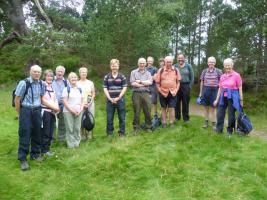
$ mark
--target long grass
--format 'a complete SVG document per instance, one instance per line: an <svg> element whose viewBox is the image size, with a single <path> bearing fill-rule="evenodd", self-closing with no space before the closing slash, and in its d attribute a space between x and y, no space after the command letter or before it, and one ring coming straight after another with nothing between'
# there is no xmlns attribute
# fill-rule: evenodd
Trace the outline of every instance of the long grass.
<svg viewBox="0 0 267 200"><path fill-rule="evenodd" d="M116 199L158 199L162 200L181 199L267 199L267 142L254 137L242 137L235 135L230 139L223 135L216 135L210 130L201 130L202 118L193 116L189 124L177 123L173 129L159 129L152 133L142 133L137 136L130 135L132 118L133 113L131 108L130 93L127 94L127 137L121 139L116 135L112 138L107 138L105 132L105 103L102 94L97 97L96 108L96 127L94 131L94 140L82 142L80 147L76 149L67 149L65 145L54 142L52 149L57 155L47 159L41 164L30 160L31 171L21 172L17 159L18 133L17 135L18 121L14 119L16 115L14 110L10 105L10 91L0 91L0 199L61 199L97 199L101 200Z"/></svg>

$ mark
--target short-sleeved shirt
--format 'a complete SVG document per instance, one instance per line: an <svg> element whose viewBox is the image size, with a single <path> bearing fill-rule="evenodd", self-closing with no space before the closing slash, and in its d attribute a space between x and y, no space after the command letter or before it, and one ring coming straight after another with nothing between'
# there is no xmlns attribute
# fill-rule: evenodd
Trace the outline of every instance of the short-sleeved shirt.
<svg viewBox="0 0 267 200"><path fill-rule="evenodd" d="M132 83L136 81L136 80L145 81L150 80L151 82L153 81L152 78L151 74L146 69L142 72L141 72L138 67L137 69L133 70L131 73L130 78L130 82ZM134 87L133 85L133 91L142 92L148 92L150 91L148 86L138 87Z"/></svg>
<svg viewBox="0 0 267 200"><path fill-rule="evenodd" d="M121 92L124 87L127 87L127 82L126 78L123 74L119 73L118 74L115 78L113 76L111 72L104 77L103 86L103 88L107 88L108 91L111 98L114 98L119 97L119 96Z"/></svg>
<svg viewBox="0 0 267 200"><path fill-rule="evenodd" d="M45 89L44 99L51 103L53 103L58 104L58 103L55 92L54 91L52 85L49 85L45 82L44 81ZM49 112L53 111L52 110L47 108L46 107L42 105L43 110Z"/></svg>
<svg viewBox="0 0 267 200"><path fill-rule="evenodd" d="M160 88L161 90L161 94L165 97L167 97L169 93L169 92L174 96L175 96L177 91L177 87L178 81L182 80L181 79L181 76L179 72L179 70L174 67L172 67L168 69L165 67L162 69L158 70L157 74L156 75L156 82Z"/></svg>
<svg viewBox="0 0 267 200"><path fill-rule="evenodd" d="M84 104L89 103L89 98L91 99L94 89L94 83L92 81L88 80L85 80L83 83L81 80L77 82L77 87L80 87L82 89L83 97L83 102Z"/></svg>
<svg viewBox="0 0 267 200"><path fill-rule="evenodd" d="M228 74L226 74L226 73L222 75L220 79L219 86L222 89L240 89L238 88L242 86L242 80L240 74L234 71L232 73ZM226 93L223 95L225 96L228 94Z"/></svg>
<svg viewBox="0 0 267 200"><path fill-rule="evenodd" d="M27 78L30 83L30 87L29 87L26 95L25 92L26 90L26 81L24 80L20 81L16 89L15 94L15 95L21 97L22 99L24 95L24 93L25 95L23 102L21 102L21 106L24 107L34 108L42 106L41 105L41 98L44 94L45 87L41 81L33 80L31 76Z"/></svg>
<svg viewBox="0 0 267 200"><path fill-rule="evenodd" d="M82 110L83 106L82 107L83 101L83 95L77 87L71 87L70 85L70 91L68 95L67 87L64 88L62 94L62 98L67 98L68 103L70 107L79 112ZM64 106L63 112L69 112L69 110Z"/></svg>
<svg viewBox="0 0 267 200"><path fill-rule="evenodd" d="M63 79L55 79L54 81L53 79L52 86L56 94L57 99L60 105L61 103L62 105L62 94L63 90L66 86L67 81Z"/></svg>
<svg viewBox="0 0 267 200"><path fill-rule="evenodd" d="M209 87L218 87L219 85L219 81L222 74L222 71L216 68L211 68L213 69L207 68L203 70L200 77L200 80L203 81L203 85Z"/></svg>

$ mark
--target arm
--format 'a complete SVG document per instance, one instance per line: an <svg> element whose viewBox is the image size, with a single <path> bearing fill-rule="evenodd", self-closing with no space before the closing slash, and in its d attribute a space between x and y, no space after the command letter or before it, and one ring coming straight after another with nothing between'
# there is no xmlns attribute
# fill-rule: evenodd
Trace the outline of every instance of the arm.
<svg viewBox="0 0 267 200"><path fill-rule="evenodd" d="M219 87L216 99L213 103L214 106L216 107L218 104L221 93L221 87Z"/></svg>
<svg viewBox="0 0 267 200"><path fill-rule="evenodd" d="M103 88L104 93L107 99L113 103L113 98L111 98L107 88Z"/></svg>
<svg viewBox="0 0 267 200"><path fill-rule="evenodd" d="M21 104L20 101L21 97L19 96L15 96L15 108L19 116Z"/></svg>
<svg viewBox="0 0 267 200"><path fill-rule="evenodd" d="M243 95L242 86L239 87L240 103L243 108Z"/></svg>
<svg viewBox="0 0 267 200"><path fill-rule="evenodd" d="M79 113L70 107L68 102L67 97L63 97L62 100L65 107L69 112L75 115L76 115L78 114Z"/></svg>
<svg viewBox="0 0 267 200"><path fill-rule="evenodd" d="M192 66L190 64L189 70L190 68L190 87L191 89L194 84L194 71Z"/></svg>
<svg viewBox="0 0 267 200"><path fill-rule="evenodd" d="M201 80L200 83L200 88L199 97L203 96L202 95L203 85L203 80Z"/></svg>
<svg viewBox="0 0 267 200"><path fill-rule="evenodd" d="M47 101L43 95L41 98L41 101L42 105L43 105L51 109L56 112L56 113L60 111L59 108L58 104L56 103L49 102L48 99Z"/></svg>

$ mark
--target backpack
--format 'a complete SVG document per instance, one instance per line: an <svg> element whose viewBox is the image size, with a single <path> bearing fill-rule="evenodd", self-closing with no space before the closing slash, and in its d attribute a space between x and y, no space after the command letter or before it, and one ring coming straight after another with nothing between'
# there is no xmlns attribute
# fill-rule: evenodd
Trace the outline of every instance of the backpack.
<svg viewBox="0 0 267 200"><path fill-rule="evenodd" d="M25 98L25 97L28 92L28 90L31 86L31 85L30 81L26 78L27 79L22 80L25 81L26 85L26 88L24 93L20 100L20 103L22 103ZM19 83L18 83L15 88L12 92L12 107L15 107L15 96L16 96L15 94L17 87ZM41 81L39 81L39 83L42 91L42 89L43 85ZM31 87L32 97L32 104L34 100L33 97L33 92Z"/></svg>
<svg viewBox="0 0 267 200"><path fill-rule="evenodd" d="M243 112L243 111L239 113L237 121L237 131L245 134L249 134L252 131L253 127L251 122L248 116Z"/></svg>
<svg viewBox="0 0 267 200"><path fill-rule="evenodd" d="M93 114L87 109L83 112L81 123L81 126L88 131L94 130L93 129L95 125L95 122Z"/></svg>
<svg viewBox="0 0 267 200"><path fill-rule="evenodd" d="M161 118L160 118L156 115L155 114L151 121L152 126L151 129L153 131L157 128L161 126ZM141 129L145 129L145 123L142 123L140 126Z"/></svg>
<svg viewBox="0 0 267 200"><path fill-rule="evenodd" d="M70 87L68 84L67 87L68 98L69 100ZM81 95L82 93L82 89L79 87L77 87L80 92Z"/></svg>

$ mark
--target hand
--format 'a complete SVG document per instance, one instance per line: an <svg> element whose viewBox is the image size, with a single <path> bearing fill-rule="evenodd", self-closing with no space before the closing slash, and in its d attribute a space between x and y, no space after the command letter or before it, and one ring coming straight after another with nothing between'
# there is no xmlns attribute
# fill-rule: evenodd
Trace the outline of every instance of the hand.
<svg viewBox="0 0 267 200"><path fill-rule="evenodd" d="M136 80L135 82L139 84L141 84L141 80Z"/></svg>
<svg viewBox="0 0 267 200"><path fill-rule="evenodd" d="M116 104L117 104L120 99L121 98L117 97L113 99L113 103Z"/></svg>
<svg viewBox="0 0 267 200"><path fill-rule="evenodd" d="M202 96L200 92L199 97L201 97Z"/></svg>

